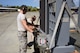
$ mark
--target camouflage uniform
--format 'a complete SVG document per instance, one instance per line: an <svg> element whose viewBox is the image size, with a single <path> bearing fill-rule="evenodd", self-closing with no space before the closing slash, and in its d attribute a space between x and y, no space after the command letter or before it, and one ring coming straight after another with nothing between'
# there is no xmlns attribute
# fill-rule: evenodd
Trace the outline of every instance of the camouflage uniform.
<svg viewBox="0 0 80 53"><path fill-rule="evenodd" d="M27 32L25 31L20 31L18 32L19 44L20 44L19 47L19 53L26 53L27 51Z"/></svg>

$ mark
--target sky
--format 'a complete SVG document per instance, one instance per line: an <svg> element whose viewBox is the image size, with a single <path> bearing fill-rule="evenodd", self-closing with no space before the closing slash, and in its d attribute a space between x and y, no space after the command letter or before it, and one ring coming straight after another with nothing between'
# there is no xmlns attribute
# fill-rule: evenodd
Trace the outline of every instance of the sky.
<svg viewBox="0 0 80 53"><path fill-rule="evenodd" d="M74 3L76 7L79 7L79 3L80 1L78 0L73 0Z"/></svg>
<svg viewBox="0 0 80 53"><path fill-rule="evenodd" d="M24 5L36 7L39 7L39 0L0 0L0 4L4 6L8 6L6 5L11 6L19 6Z"/></svg>
<svg viewBox="0 0 80 53"><path fill-rule="evenodd" d="M39 0L0 0L0 4L4 5L2 6L8 6L6 5L11 6L19 6L24 5L36 7L39 7ZM78 7L79 5L79 0L74 0L72 1L76 4L74 5Z"/></svg>

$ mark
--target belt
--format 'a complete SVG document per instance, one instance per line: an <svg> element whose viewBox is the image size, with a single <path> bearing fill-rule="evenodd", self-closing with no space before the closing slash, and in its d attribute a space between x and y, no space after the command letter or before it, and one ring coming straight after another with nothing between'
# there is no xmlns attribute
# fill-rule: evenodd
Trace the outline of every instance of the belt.
<svg viewBox="0 0 80 53"><path fill-rule="evenodd" d="M17 31L20 32L28 32L26 31Z"/></svg>

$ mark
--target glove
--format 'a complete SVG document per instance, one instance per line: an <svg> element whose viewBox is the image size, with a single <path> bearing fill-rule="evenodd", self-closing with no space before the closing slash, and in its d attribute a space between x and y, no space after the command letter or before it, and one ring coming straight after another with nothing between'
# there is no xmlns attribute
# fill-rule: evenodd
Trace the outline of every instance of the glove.
<svg viewBox="0 0 80 53"><path fill-rule="evenodd" d="M37 37L38 33L36 32L32 32L35 37Z"/></svg>
<svg viewBox="0 0 80 53"><path fill-rule="evenodd" d="M33 35L35 36L39 35L39 31L35 28L33 31Z"/></svg>

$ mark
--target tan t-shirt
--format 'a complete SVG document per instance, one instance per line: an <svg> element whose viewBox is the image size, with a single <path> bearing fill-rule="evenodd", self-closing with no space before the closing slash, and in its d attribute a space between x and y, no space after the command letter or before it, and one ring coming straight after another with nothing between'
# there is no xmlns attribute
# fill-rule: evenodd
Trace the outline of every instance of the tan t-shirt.
<svg viewBox="0 0 80 53"><path fill-rule="evenodd" d="M21 20L24 20L26 18L24 14L20 13L19 13L17 17L17 23L18 31L26 31L26 30L21 22Z"/></svg>

